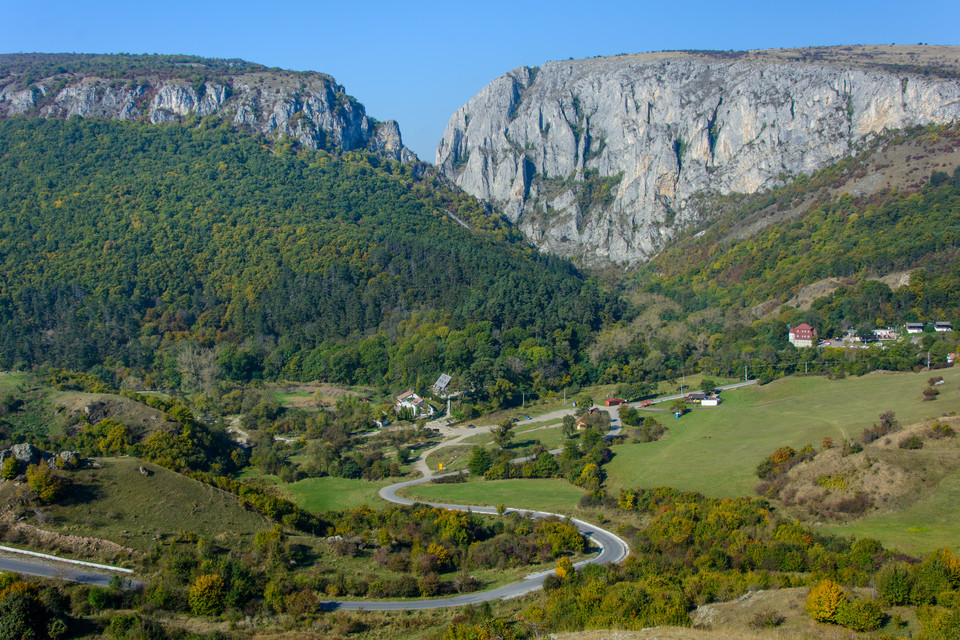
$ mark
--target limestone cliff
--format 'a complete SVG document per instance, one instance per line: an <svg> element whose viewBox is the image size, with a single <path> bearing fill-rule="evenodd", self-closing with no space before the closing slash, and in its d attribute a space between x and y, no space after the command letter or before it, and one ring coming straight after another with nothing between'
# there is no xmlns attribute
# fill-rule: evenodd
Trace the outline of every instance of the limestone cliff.
<svg viewBox="0 0 960 640"><path fill-rule="evenodd" d="M404 146L396 121L378 122L366 115L363 105L345 93L344 87L327 74L270 69L249 63L192 58L179 63L169 57L131 56L94 56L26 54L0 56L0 117L19 115L66 118L73 116L145 121L152 123L179 122L194 117L213 116L275 139L287 135L306 147L345 150L366 149L396 160L411 161L416 156ZM127 58L131 60L119 71L115 68Z"/></svg>
<svg viewBox="0 0 960 640"><path fill-rule="evenodd" d="M437 168L468 192L493 204L543 250L582 259L586 263L633 263L647 259L680 227L711 213L700 209L701 195L759 191L801 174L811 172L854 152L868 138L887 130L960 119L960 47L926 47L923 60L892 47L850 47L767 52L642 54L548 63L538 68L519 67L493 81L451 117L436 154Z"/></svg>

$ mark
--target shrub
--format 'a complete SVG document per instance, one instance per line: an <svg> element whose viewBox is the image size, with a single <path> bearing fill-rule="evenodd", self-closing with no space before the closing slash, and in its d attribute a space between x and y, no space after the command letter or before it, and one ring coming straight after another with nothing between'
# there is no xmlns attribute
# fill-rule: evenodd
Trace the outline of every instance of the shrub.
<svg viewBox="0 0 960 640"><path fill-rule="evenodd" d="M841 605L847 600L846 595L839 584L829 579L824 579L810 591L806 600L806 610L812 618L820 622L835 622Z"/></svg>
<svg viewBox="0 0 960 640"><path fill-rule="evenodd" d="M956 431L949 425L935 421L931 426L929 436L933 439L952 438L956 436Z"/></svg>
<svg viewBox="0 0 960 640"><path fill-rule="evenodd" d="M0 600L0 637L6 639L43 638L47 615L41 604L31 595L23 593L10 593Z"/></svg>
<svg viewBox="0 0 960 640"><path fill-rule="evenodd" d="M575 575L575 569L572 562L569 557L564 556L559 559L556 569L556 576L562 580Z"/></svg>
<svg viewBox="0 0 960 640"><path fill-rule="evenodd" d="M875 576L875 588L882 599L890 605L904 605L908 603L912 582L912 577L909 569L905 563L898 561L894 561L886 563Z"/></svg>
<svg viewBox="0 0 960 640"><path fill-rule="evenodd" d="M873 501L870 496L862 492L858 492L853 496L841 499L836 503L835 508L838 512L853 514L859 514L863 513L873 506Z"/></svg>
<svg viewBox="0 0 960 640"><path fill-rule="evenodd" d="M886 617L881 603L877 600L858 600L842 602L837 612L836 619L837 623L858 632L871 631L880 628Z"/></svg>
<svg viewBox="0 0 960 640"><path fill-rule="evenodd" d="M750 626L755 629L774 628L783 623L787 618L778 612L768 609L757 612L753 617L750 623Z"/></svg>
<svg viewBox="0 0 960 640"><path fill-rule="evenodd" d="M43 504L51 504L59 499L65 491L66 487L66 483L64 479L57 475L46 466L31 465L27 470L27 478L29 486L37 495L38 500Z"/></svg>
<svg viewBox="0 0 960 640"><path fill-rule="evenodd" d="M223 610L224 581L218 574L207 574L198 576L189 592L189 601L192 611L198 615L217 615Z"/></svg>
<svg viewBox="0 0 960 640"><path fill-rule="evenodd" d="M20 471L20 463L15 457L10 456L4 460L2 467L0 470L0 478L7 480L10 480L16 477Z"/></svg>
<svg viewBox="0 0 960 640"><path fill-rule="evenodd" d="M927 387L923 392L923 401L931 401L935 399L940 393L940 391L932 387Z"/></svg>
<svg viewBox="0 0 960 640"><path fill-rule="evenodd" d="M914 435L904 439L900 441L899 448L903 449L912 450L917 450L923 448L923 442L919 437Z"/></svg>

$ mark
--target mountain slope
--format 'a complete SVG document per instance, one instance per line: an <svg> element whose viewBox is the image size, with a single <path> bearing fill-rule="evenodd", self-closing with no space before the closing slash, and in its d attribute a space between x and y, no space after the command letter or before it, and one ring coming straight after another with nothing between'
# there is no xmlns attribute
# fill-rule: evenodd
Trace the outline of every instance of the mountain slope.
<svg viewBox="0 0 960 640"><path fill-rule="evenodd" d="M467 369L474 360L499 356L489 334L512 328L548 335L573 323L598 327L601 312L615 313L615 306L565 262L537 255L496 217L487 215L474 199L442 188L432 177L417 177L415 167L361 153L294 152L282 144L275 150L217 120L195 127L81 119L34 119L18 117L0 122L0 257L5 276L0 283L0 359L4 367L47 362L82 370L98 364L137 370L159 369L175 384L177 345L190 340L207 349L219 345L222 375L242 379L263 375L380 382L390 365L398 325L410 324L415 312L442 315L452 329L472 326L473 342L460 350L457 361ZM436 374L445 364L442 341L418 366L396 367L398 383ZM453 213L471 229L451 219Z"/></svg>
<svg viewBox="0 0 960 640"><path fill-rule="evenodd" d="M862 143L885 130L952 121L960 117L960 47L921 47L922 56L898 47L844 47L772 52L686 52L631 55L549 63L537 68L520 67L495 80L452 116L436 154L437 168L469 193L495 204L540 249L595 264L641 262L654 255L677 230L711 213L699 207L697 198L705 194L751 193L776 186L790 177L812 172L855 152Z"/></svg>

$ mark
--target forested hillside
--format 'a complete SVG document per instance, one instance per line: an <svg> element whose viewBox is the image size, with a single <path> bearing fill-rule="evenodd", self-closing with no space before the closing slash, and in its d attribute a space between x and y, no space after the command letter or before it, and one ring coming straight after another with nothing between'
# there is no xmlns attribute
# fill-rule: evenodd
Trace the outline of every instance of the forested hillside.
<svg viewBox="0 0 960 640"><path fill-rule="evenodd" d="M100 364L115 372L152 372L155 384L180 386L183 370L175 362L176 351L186 342L216 353L221 376L238 380L267 376L373 383L388 373L399 384L434 375L445 367L475 371L478 382L493 382L503 341L493 339L510 330L566 345L563 359L548 352L552 375L563 375L577 360L578 339L619 313L618 306L565 261L539 255L521 243L517 234L473 200L428 177L416 177L414 167L358 152L338 154L300 150L281 141L274 148L261 139L240 134L215 119L161 126L72 118L65 121L16 118L0 122L0 256L5 276L0 284L0 361L5 368L43 362L84 371ZM444 326L421 345L421 325ZM470 226L467 230L447 214L453 214Z"/></svg>

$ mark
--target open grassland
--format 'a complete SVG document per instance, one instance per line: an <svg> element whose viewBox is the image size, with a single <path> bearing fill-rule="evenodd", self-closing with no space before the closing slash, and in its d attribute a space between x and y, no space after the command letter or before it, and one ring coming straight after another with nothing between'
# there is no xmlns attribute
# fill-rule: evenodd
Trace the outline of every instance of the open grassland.
<svg viewBox="0 0 960 640"><path fill-rule="evenodd" d="M468 482L456 484L427 484L414 486L404 490L403 495L411 499L435 502L488 506L503 504L509 507L545 511L564 514L575 514L577 503L584 493L583 490L561 479L519 479L488 481L472 479Z"/></svg>
<svg viewBox="0 0 960 640"><path fill-rule="evenodd" d="M386 503L378 497L379 488L400 480L396 478L374 482L363 480L332 477L304 479L292 484L280 486L281 490L300 507L315 512L351 509L365 504L374 507L383 507Z"/></svg>
<svg viewBox="0 0 960 640"><path fill-rule="evenodd" d="M177 535L182 531L195 533L209 538L224 546L235 548L250 545L256 532L270 529L272 524L259 515L241 508L236 497L158 466L130 457L97 459L102 468L77 470L68 475L75 485L70 499L63 504L28 514L37 526L63 534L101 538L138 550L147 551L154 543L155 538ZM15 489L12 483L5 483L0 486L0 495L8 504ZM150 473L145 476L138 471L141 466Z"/></svg>
<svg viewBox="0 0 960 640"><path fill-rule="evenodd" d="M818 448L824 436L836 441L859 438L862 430L874 424L882 411L893 410L901 423L906 424L960 410L960 368L935 372L945 378L940 397L932 402L922 402L922 392L931 373L905 374L874 373L863 377L832 381L819 377L785 379L766 385L724 392L724 403L719 407L694 410L677 419L665 411L642 411L641 415L653 415L670 429L664 440L650 443L613 446L615 457L605 468L610 489L613 493L624 487L650 487L666 485L680 489L698 491L711 496L728 497L752 495L757 481L755 470L760 461L783 445L798 449L809 443Z"/></svg>

